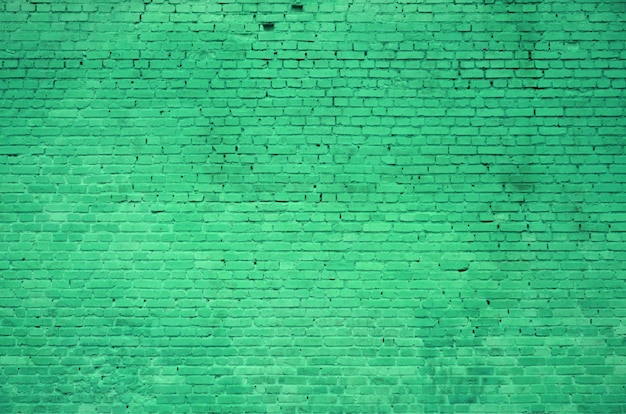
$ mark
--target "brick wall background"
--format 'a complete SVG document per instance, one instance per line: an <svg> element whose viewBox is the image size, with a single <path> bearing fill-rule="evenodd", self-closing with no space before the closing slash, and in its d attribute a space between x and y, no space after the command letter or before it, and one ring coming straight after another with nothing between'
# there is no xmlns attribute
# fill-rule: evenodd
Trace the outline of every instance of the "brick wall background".
<svg viewBox="0 0 626 414"><path fill-rule="evenodd" d="M4 413L465 413L626 413L626 159L624 148L626 129L626 3L622 0L548 0L302 1L169 0L89 1L7 0L0 3L0 277L0 410Z"/></svg>

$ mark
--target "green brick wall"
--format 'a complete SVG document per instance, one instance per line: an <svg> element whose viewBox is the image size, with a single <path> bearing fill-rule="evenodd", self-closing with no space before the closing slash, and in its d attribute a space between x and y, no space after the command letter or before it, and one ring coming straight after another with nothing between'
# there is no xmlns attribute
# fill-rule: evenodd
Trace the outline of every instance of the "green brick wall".
<svg viewBox="0 0 626 414"><path fill-rule="evenodd" d="M626 5L623 0L313 0L293 1L209 0L4 0L0 5L0 413L626 413Z"/></svg>

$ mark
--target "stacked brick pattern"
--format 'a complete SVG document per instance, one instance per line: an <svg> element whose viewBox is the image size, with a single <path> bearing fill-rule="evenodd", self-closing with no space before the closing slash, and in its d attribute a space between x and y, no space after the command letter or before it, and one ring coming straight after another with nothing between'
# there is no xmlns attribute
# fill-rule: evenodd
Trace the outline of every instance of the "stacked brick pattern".
<svg viewBox="0 0 626 414"><path fill-rule="evenodd" d="M286 1L176 0L86 1L6 0L0 4L0 407L2 413L423 413L626 413L626 157L624 151L626 131L626 2L568 0Z"/></svg>

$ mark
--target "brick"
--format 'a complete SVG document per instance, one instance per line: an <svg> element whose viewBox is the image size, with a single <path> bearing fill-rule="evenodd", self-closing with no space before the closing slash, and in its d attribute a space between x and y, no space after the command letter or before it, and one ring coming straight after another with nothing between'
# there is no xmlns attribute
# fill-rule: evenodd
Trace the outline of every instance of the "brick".
<svg viewBox="0 0 626 414"><path fill-rule="evenodd" d="M4 179L0 188L0 320L0 358L4 391L0 412L50 411L235 412L622 412L624 403L624 231L624 69L623 30L615 4L532 2L521 4L467 1L405 4L382 2L263 4L226 0L220 3L150 2L112 6L106 2L8 2L0 7L6 46L0 53L0 170ZM114 393L119 399L112 406L105 396Z"/></svg>

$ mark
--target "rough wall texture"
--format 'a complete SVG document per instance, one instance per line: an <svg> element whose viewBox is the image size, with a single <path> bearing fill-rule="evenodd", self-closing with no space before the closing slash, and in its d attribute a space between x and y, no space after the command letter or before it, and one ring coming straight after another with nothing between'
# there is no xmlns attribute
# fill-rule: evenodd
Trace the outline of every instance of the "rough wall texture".
<svg viewBox="0 0 626 414"><path fill-rule="evenodd" d="M54 412L65 413L409 413L430 412L517 413L626 412L626 158L624 151L626 131L626 2L509 0L351 1L144 0L112 1L6 1L0 3L0 210L0 412L6 413Z"/></svg>

